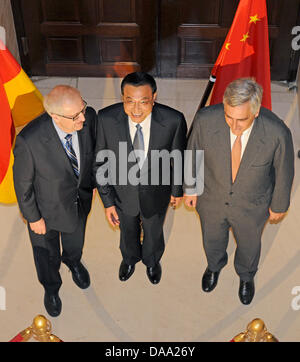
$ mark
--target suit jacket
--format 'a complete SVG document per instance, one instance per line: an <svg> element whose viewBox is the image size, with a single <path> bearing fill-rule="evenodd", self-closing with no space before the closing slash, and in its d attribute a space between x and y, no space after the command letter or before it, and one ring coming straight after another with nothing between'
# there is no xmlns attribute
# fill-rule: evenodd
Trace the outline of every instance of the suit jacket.
<svg viewBox="0 0 300 362"><path fill-rule="evenodd" d="M207 107L198 111L193 122L189 136L187 150L204 150L204 191L197 201L197 210L204 210L209 204L219 208L234 206L246 210L255 217L258 208L268 209L270 207L273 212L286 212L289 206L291 189L294 175L294 153L291 133L287 126L272 112L262 106L260 112L256 119L240 164L237 176L233 185L231 179L231 154L230 129L225 120L223 103L213 106ZM187 192L189 187L185 186ZM195 172L195 162L193 166Z"/></svg>
<svg viewBox="0 0 300 362"><path fill-rule="evenodd" d="M155 169L151 167L153 149L158 151L165 150L171 152L175 150L181 154L183 163L183 154L186 144L186 134L187 128L185 119L183 114L167 106L155 103L152 111L149 146L146 162L144 163L139 176L146 181L142 184L133 185L128 182L128 176L125 182L122 178L120 167L127 170L126 175L131 171L133 166L137 168L136 160L125 157L133 151L132 141L130 137L128 121L128 117L124 111L123 103L118 103L99 111L98 116L96 151L96 157L99 151L108 150L112 151L115 156L116 163L105 162L98 157L95 162L95 174L97 179L100 169L107 165L109 173L116 165L116 177L114 183L112 179L109 185L98 185L98 190L105 208L115 205L119 207L123 212L129 215L135 216L141 211L145 217L150 217L165 210L170 200L170 195L177 197L183 196L182 183L178 185L175 179L181 171L175 168L172 158L163 165L161 161ZM162 170L170 172L170 178L169 182L165 182L162 175ZM151 175L156 177L155 184L151 184Z"/></svg>
<svg viewBox="0 0 300 362"><path fill-rule="evenodd" d="M14 151L15 160L13 168L15 189L20 209L25 219L29 222L38 221L41 217L45 219L47 229L52 229L64 232L71 232L75 230L78 219L78 201L85 215L89 213L91 207L92 193L95 183L92 170L96 130L96 111L88 106L85 116L84 128L78 132L78 136L80 152L80 175L78 179L75 175L72 166L52 122L51 118L46 112L28 124L17 136Z"/></svg>

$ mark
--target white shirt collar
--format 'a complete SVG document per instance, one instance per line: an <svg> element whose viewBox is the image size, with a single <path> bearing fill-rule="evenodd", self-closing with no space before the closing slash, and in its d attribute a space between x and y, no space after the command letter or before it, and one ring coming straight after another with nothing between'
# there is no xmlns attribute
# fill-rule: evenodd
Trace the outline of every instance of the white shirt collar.
<svg viewBox="0 0 300 362"><path fill-rule="evenodd" d="M65 136L70 133L67 133L60 128L53 119L52 120L54 127L56 130L60 139L64 142L65 142ZM76 133L76 131L75 131L71 133L73 137Z"/></svg>

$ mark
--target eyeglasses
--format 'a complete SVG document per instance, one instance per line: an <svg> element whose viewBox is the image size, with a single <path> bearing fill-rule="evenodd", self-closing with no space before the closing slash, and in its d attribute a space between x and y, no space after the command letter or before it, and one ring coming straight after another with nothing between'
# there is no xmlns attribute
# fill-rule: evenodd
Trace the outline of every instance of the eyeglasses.
<svg viewBox="0 0 300 362"><path fill-rule="evenodd" d="M134 104L136 104L142 107L146 107L153 104L153 100L149 100L137 101L138 102L131 100L127 100L123 102L127 105L126 106L132 107L136 105Z"/></svg>
<svg viewBox="0 0 300 362"><path fill-rule="evenodd" d="M65 118L70 119L74 122L79 119L80 114L83 114L84 115L86 111L87 106L87 102L83 100L84 105L83 109L74 116L73 117L69 116L62 115L54 113L52 114L54 114L61 117Z"/></svg>

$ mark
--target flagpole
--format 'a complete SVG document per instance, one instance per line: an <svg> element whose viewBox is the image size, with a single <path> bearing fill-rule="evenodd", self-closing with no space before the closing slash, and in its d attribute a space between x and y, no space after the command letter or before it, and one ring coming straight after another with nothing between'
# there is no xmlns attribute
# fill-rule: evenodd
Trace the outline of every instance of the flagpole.
<svg viewBox="0 0 300 362"><path fill-rule="evenodd" d="M211 93L213 87L216 81L216 77L212 75L210 75L210 77L204 93L203 95L199 106L198 109L199 110L204 107L205 107Z"/></svg>
<svg viewBox="0 0 300 362"><path fill-rule="evenodd" d="M210 77L204 93L202 97L201 101L198 108L196 112L197 113L200 109L205 107L215 83L216 79L216 77L212 75L210 75ZM192 130L193 126L193 121L188 131L187 138L188 138Z"/></svg>

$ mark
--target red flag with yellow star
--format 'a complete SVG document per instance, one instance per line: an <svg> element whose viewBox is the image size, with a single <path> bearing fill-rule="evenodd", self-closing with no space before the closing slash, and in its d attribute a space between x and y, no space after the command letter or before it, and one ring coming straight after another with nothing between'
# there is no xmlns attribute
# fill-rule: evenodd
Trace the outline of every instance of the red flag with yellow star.
<svg viewBox="0 0 300 362"><path fill-rule="evenodd" d="M210 105L222 102L225 89L230 82L238 78L247 77L254 77L257 82L263 87L263 93L262 106L271 110L271 92L270 67L268 29L266 2L265 0L240 0L234 19L213 69L212 74L216 79L210 101Z"/></svg>
<svg viewBox="0 0 300 362"><path fill-rule="evenodd" d="M12 169L14 159L12 150L14 145L15 137L15 127L21 127L39 115L44 111L42 99L42 96L12 55L0 39L0 108L1 112L0 123L0 203L13 203L17 201L14 189Z"/></svg>

